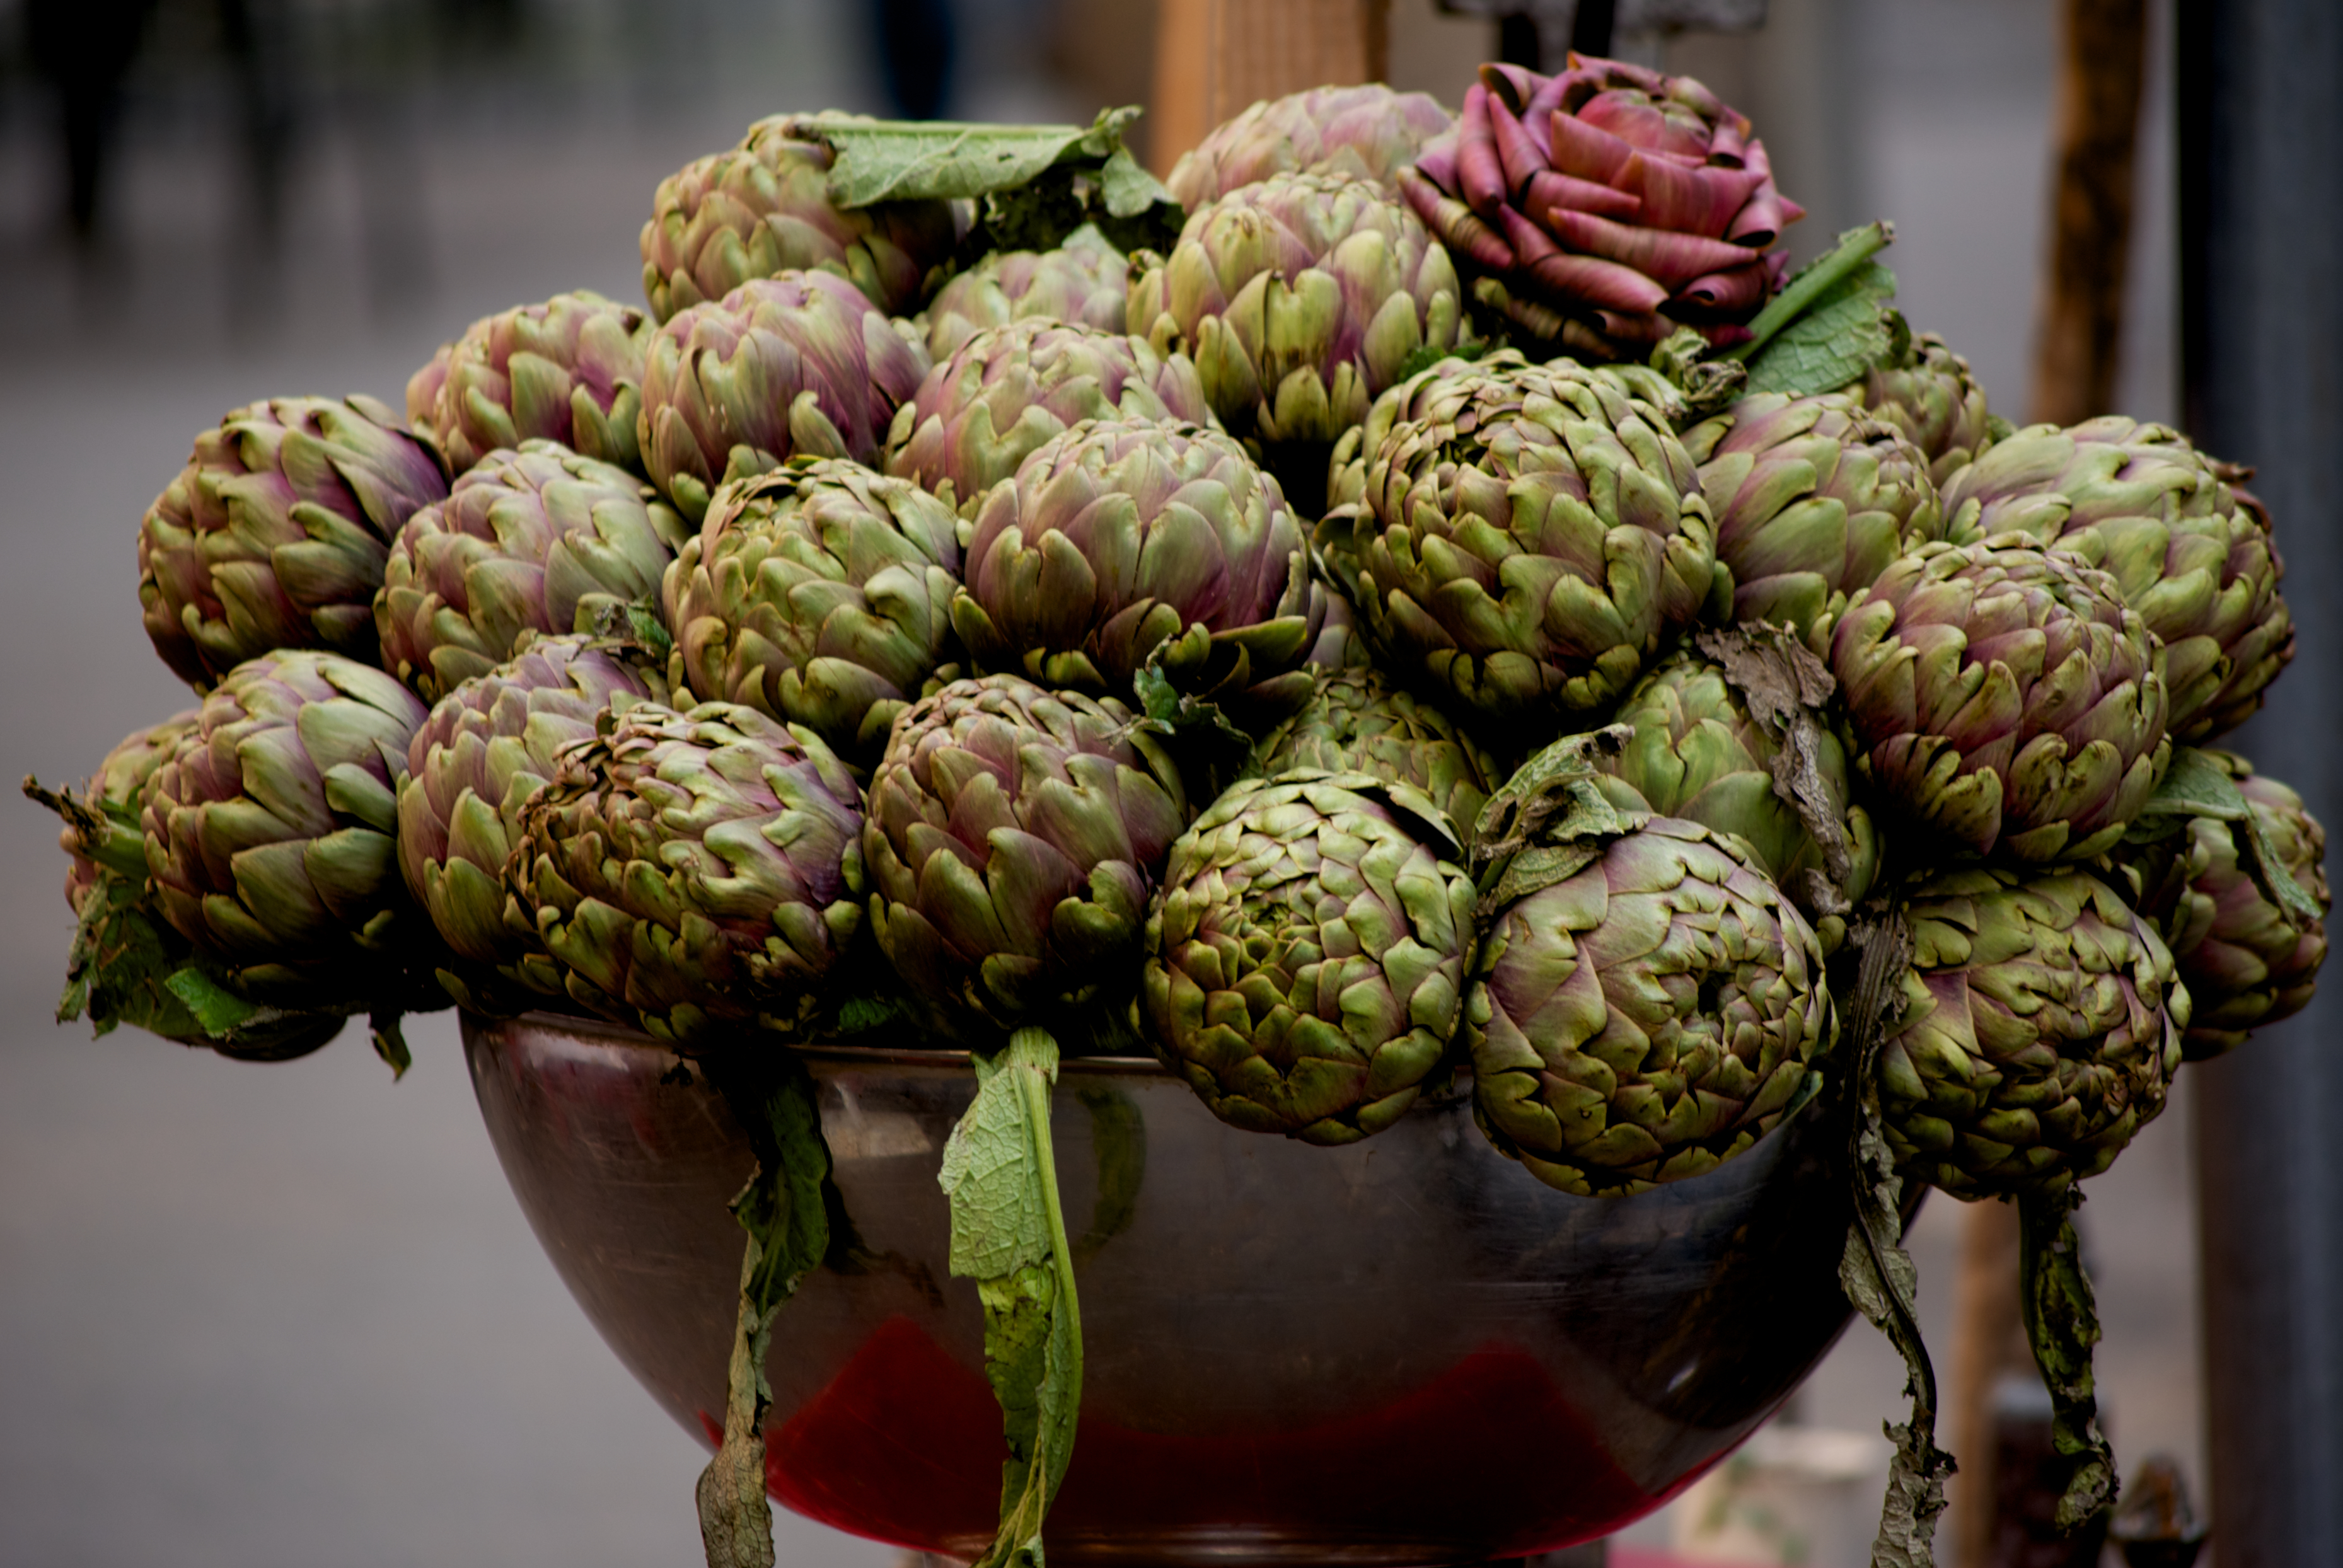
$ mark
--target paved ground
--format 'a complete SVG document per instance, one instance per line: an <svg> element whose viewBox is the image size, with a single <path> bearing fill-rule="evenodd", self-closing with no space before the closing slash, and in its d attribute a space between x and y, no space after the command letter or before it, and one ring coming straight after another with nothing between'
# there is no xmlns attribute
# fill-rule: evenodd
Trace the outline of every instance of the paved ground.
<svg viewBox="0 0 2343 1568"><path fill-rule="evenodd" d="M67 931L51 825L27 805L0 821L0 1568L121 1564L605 1564L697 1561L689 1492L701 1457L606 1353L528 1236L482 1136L447 1020L416 1026L417 1070L395 1088L354 1037L303 1064L256 1069L122 1035L94 1042L48 1021ZM54 780L80 773L126 728L186 703L138 635L132 558L135 521L205 421L270 392L364 390L389 399L433 345L480 312L580 284L628 297L638 289L634 235L657 177L768 109L878 104L851 17L815 0L574 4L542 8L535 61L436 67L427 91L396 92L362 72L302 105L282 248L266 270L220 127L220 83L197 71L159 70L139 88L116 242L97 266L77 267L45 228L46 156L29 91L0 95L0 698L14 769ZM1838 157L1777 156L1786 190L1816 190L1816 233L1884 211L1902 226L1893 256L1913 317L1967 350L2002 407L2022 413L2048 108L2047 25L2026 1L1892 0L1852 25L1825 0L1775 0L1775 40L1759 48L1678 45L1721 89ZM2197 1452L2193 1252L2181 1112L2175 1111L2097 1190L2087 1218L2108 1323L2102 1379L2119 1442ZM994 59L1046 17L1042 0L988 0L964 112L1026 118L1088 112L1051 82ZM1823 1424L1875 1429L1901 1379L1883 1344L1857 1328L1808 1386L1800 1414ZM2169 276L2149 253L2125 401L2136 412L2167 412ZM1473 50L1469 28L1402 15L1400 62L1430 86ZM784 1518L783 1560L797 1568L877 1568L883 1550ZM1930 1325L1940 1344L1957 1206L1936 1203L1917 1229ZM1787 76L1797 37L1827 36L1845 66L1830 83Z"/></svg>

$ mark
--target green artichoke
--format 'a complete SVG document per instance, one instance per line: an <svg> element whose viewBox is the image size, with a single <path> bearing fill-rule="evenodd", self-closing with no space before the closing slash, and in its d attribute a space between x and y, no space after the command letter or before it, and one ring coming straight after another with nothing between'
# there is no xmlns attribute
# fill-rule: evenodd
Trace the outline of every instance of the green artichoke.
<svg viewBox="0 0 2343 1568"><path fill-rule="evenodd" d="M1560 729L1562 717L1609 706L1717 590L1713 522L1692 459L1664 418L1604 377L1564 361L1535 367L1499 355L1488 369L1450 362L1421 373L1381 398L1332 489L1347 503L1321 525L1334 566L1393 672L1452 693L1475 715L1496 725Z"/></svg>
<svg viewBox="0 0 2343 1568"><path fill-rule="evenodd" d="M687 543L667 575L663 598L676 639L670 678L701 698L734 702L812 730L836 753L865 766L877 760L894 720L953 650L950 615L960 562L955 519L945 504L903 479L885 477L842 460L798 460L772 473L720 488L700 534Z"/></svg>
<svg viewBox="0 0 2343 1568"><path fill-rule="evenodd" d="M426 708L391 676L336 654L297 650L264 655L230 670L206 699L196 726L153 774L144 802L145 852L156 905L168 922L201 953L223 965L235 990L250 1000L283 1007L339 1010L406 986L401 972L411 959L427 967L436 951L428 925L410 902L396 865L397 779L406 770L409 741L427 717Z"/></svg>
<svg viewBox="0 0 2343 1568"><path fill-rule="evenodd" d="M397 794L397 849L405 882L458 960L451 974L468 994L458 1000L478 1007L496 988L492 973L539 994L561 995L561 977L536 940L533 925L503 880L519 809L540 786L558 773L565 749L593 739L602 714L666 697L660 683L578 636L538 638L513 659L455 687L435 705L410 741Z"/></svg>
<svg viewBox="0 0 2343 1568"><path fill-rule="evenodd" d="M1873 367L1863 378L1841 389L1882 420L1896 425L1928 460L1931 481L1942 487L1956 471L1980 455L1992 441L1992 427L1984 391L1972 377L1967 360L1951 352L1941 337L1932 333L1915 337L1896 365Z"/></svg>
<svg viewBox="0 0 2343 1568"><path fill-rule="evenodd" d="M2170 757L2164 651L2137 613L2122 603L2113 578L2069 556L2000 541L1970 545L1928 544L1896 561L1835 619L1819 626L1855 730L1857 773L1926 828L1980 854L1998 852L2030 861L2086 859L2111 848L2145 805Z"/></svg>
<svg viewBox="0 0 2343 1568"><path fill-rule="evenodd" d="M1600 846L1576 871L1504 904L1485 924L1462 1034L1473 1070L1476 1113L1493 1143L1553 1187L1582 1194L1633 1191L1705 1171L1753 1144L1798 1101L1835 1041L1835 1020L1815 933L1735 839L1688 821L1655 817Z"/></svg>
<svg viewBox="0 0 2343 1568"><path fill-rule="evenodd" d="M891 323L850 285L825 272L791 272L742 285L719 301L682 311L653 335L647 355L640 428L642 457L650 478L695 525L705 516L711 491L729 479L768 471L797 453L874 463L896 408L916 391L928 368L924 353L898 334Z"/></svg>
<svg viewBox="0 0 2343 1568"><path fill-rule="evenodd" d="M279 648L319 648L371 662L377 653L372 606L392 541L413 512L447 495L447 478L437 450L401 427L388 408L368 397L344 398L279 398L238 408L197 439L186 469L158 498L144 518L139 543L139 592L146 634L172 670L202 692L243 661Z"/></svg>
<svg viewBox="0 0 2343 1568"><path fill-rule="evenodd" d="M941 364L977 332L1025 319L1042 318L1119 335L1125 331L1128 257L1089 225L1083 225L1051 251L995 252L945 284L916 322L930 358Z"/></svg>
<svg viewBox="0 0 2343 1568"><path fill-rule="evenodd" d="M1831 727L1814 717L1834 689L1829 676L1802 646L1770 646L1738 633L1704 636L1702 649L1673 655L1632 689L1613 718L1634 732L1619 752L1596 759L1595 785L1616 808L1694 821L1745 841L1762 869L1792 896L1830 950L1837 947L1845 913L1866 896L1878 869L1882 843L1868 810L1855 800L1845 747Z"/></svg>
<svg viewBox="0 0 2343 1568"><path fill-rule="evenodd" d="M1889 1149L1909 1172L1962 1198L2053 1191L2105 1170L2136 1131L2162 1108L2190 1007L2164 942L2097 874L2077 867L2030 869L1972 867L1936 874L1908 889L1902 904L1912 939L1911 960L1901 979L1901 1003L1881 1050L1881 1106Z"/></svg>
<svg viewBox="0 0 2343 1568"><path fill-rule="evenodd" d="M2264 890L2240 858L2236 832L2228 822L2198 816L2172 839L2118 850L2117 859L2140 875L2139 914L2157 924L2193 1004L2181 1047L2186 1060L2210 1060L2237 1047L2254 1028L2293 1015L2309 1001L2327 949L2323 915L2332 905L2323 867L2325 831L2292 789L2254 770L2245 758L2209 749L2203 753L2231 775L2278 862L2317 905L2322 919L2290 910Z"/></svg>
<svg viewBox="0 0 2343 1568"><path fill-rule="evenodd" d="M399 532L374 606L384 666L430 702L505 662L529 635L588 630L602 611L654 596L677 547L689 536L680 518L634 475L544 440L531 440L517 451L496 451L458 479L448 498L417 512Z"/></svg>
<svg viewBox="0 0 2343 1568"><path fill-rule="evenodd" d="M83 789L82 800L114 820L136 823L140 817L149 779L199 725L200 709L186 709L160 723L132 732L110 751ZM91 843L83 825L67 817L59 842L70 859L65 891L68 906L79 912L85 895L106 876L105 845ZM126 863L121 871L144 880L143 843L135 869Z"/></svg>
<svg viewBox="0 0 2343 1568"><path fill-rule="evenodd" d="M2283 574L2268 516L2252 498L2235 487L2248 471L2206 457L2172 428L2107 416L2067 429L2036 425L2001 440L1947 480L1944 503L1954 526L1983 538L2017 532L2041 547L2068 552L2109 573L2124 598L2164 645L2172 732L2186 743L2234 729L2260 706L2263 690L2292 656L2294 629L2278 584Z"/></svg>
<svg viewBox="0 0 2343 1568"><path fill-rule="evenodd" d="M60 842L71 859L65 891L76 917L76 934L68 953L66 984L55 1013L61 1024L86 1016L99 1037L126 1023L177 1043L207 1047L240 1060L279 1060L307 1054L333 1040L347 1020L341 1013L288 1012L243 1002L226 990L220 971L198 956L186 939L164 921L150 892L140 817L148 782L200 724L200 712L192 710L129 735L110 752L79 794L48 791L28 778L24 791L64 819Z"/></svg>
<svg viewBox="0 0 2343 1568"><path fill-rule="evenodd" d="M1446 252L1406 206L1374 184L1312 175L1280 175L1238 189L1192 214L1168 259L1142 252L1133 257L1127 318L1162 354L1180 348L1193 356L1211 407L1232 433L1272 443L1328 444L1363 420L1373 398L1401 378L1403 367L1423 349L1453 347L1463 336L1462 293Z"/></svg>
<svg viewBox="0 0 2343 1568"><path fill-rule="evenodd" d="M1322 627L1326 594L1311 575L1306 538L1278 487L1227 435L1192 427L1103 421L1081 423L1030 455L1012 481L995 487L977 518L966 554L964 587L953 602L953 624L981 668L1021 671L1047 685L1129 698L1141 671L1156 667L1182 691L1224 705L1247 725L1272 722L1297 709L1315 685L1302 661Z"/></svg>
<svg viewBox="0 0 2343 1568"><path fill-rule="evenodd" d="M848 210L833 205L828 186L836 154L820 136L820 116L787 116L759 120L734 148L697 159L660 183L640 239L645 295L654 315L663 322L687 308L720 298L746 281L779 276L789 269L820 269L845 278L889 316L915 310L948 266L968 219L960 206L939 200L886 202Z"/></svg>
<svg viewBox="0 0 2343 1568"><path fill-rule="evenodd" d="M539 438L560 443L582 455L631 469L640 469L638 430L646 346L654 324L642 309L618 304L589 291L577 291L478 320L409 379L406 395L407 420L440 441L451 470L460 476L491 452Z"/></svg>
<svg viewBox="0 0 2343 1568"><path fill-rule="evenodd" d="M1379 83L1355 86L1325 86L1256 103L1215 129L1177 162L1166 182L1176 200L1192 211L1236 190L1285 173L1306 173L1375 182L1391 188L1400 168L1411 164L1425 145L1452 127L1455 116L1427 94L1395 92Z"/></svg>
<svg viewBox="0 0 2343 1568"><path fill-rule="evenodd" d="M1349 1143L1390 1126L1447 1065L1474 942L1474 888L1452 827L1428 796L1367 774L1303 769L1230 788L1172 847L1163 881L1148 918L1140 1008L1158 1053L1224 1122L1250 1131L1283 1133L1317 1145Z"/></svg>
<svg viewBox="0 0 2343 1568"><path fill-rule="evenodd" d="M1685 446L1698 463L1703 492L1715 521L1717 558L1734 574L1734 618L1790 625L1803 633L1826 612L1843 608L1847 595L1871 584L1893 559L1917 545L1944 537L1943 513L1923 455L1891 426L1865 416L1852 399L1837 395L1794 398L1774 392L1746 397L1685 435Z"/></svg>
<svg viewBox="0 0 2343 1568"><path fill-rule="evenodd" d="M564 752L562 770L519 805L505 877L575 1003L679 1045L706 1045L739 1028L797 1029L814 1011L820 984L861 927L861 804L852 776L815 735L735 704L703 703L682 713L646 700L602 719L597 739Z"/></svg>
<svg viewBox="0 0 2343 1568"><path fill-rule="evenodd" d="M913 706L899 722L870 787L862 856L870 872L871 922L880 946L910 988L975 1028L1017 1029L1061 1009L1114 1000L1137 970L1149 900L1171 845L1187 825L1188 809L1178 769L1120 703L1043 689L1011 675L954 682Z"/></svg>
<svg viewBox="0 0 2343 1568"><path fill-rule="evenodd" d="M1274 779L1297 769L1362 774L1419 789L1448 816L1457 839L1466 841L1498 777L1497 763L1467 734L1444 715L1370 668L1333 668L1302 710L1263 739L1254 750L1249 773Z"/></svg>
<svg viewBox="0 0 2343 1568"><path fill-rule="evenodd" d="M1073 425L1090 419L1216 425L1192 364L1182 353L1160 355L1142 339L1049 320L1031 318L974 334L928 374L914 397L899 409L888 438L883 464L889 473L920 483L972 518L996 484L1015 475L1025 457Z"/></svg>

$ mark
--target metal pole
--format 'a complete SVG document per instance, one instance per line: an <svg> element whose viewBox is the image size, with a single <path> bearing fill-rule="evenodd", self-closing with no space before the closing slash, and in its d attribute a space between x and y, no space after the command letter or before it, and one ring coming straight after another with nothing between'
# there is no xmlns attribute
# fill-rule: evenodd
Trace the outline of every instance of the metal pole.
<svg viewBox="0 0 2343 1568"><path fill-rule="evenodd" d="M2237 737L2237 748L2298 789L2321 820L2343 829L2343 493L2333 477L2343 438L2343 193L2331 150L2343 141L2343 6L2331 0L2178 0L2186 402L2194 435L2209 451L2257 466L2253 487L2275 516L2298 636L2296 658L2264 712ZM2263 1031L2229 1059L2195 1068L2214 1539L2221 1568L2292 1568L2343 1563L2343 965L2302 1015Z"/></svg>

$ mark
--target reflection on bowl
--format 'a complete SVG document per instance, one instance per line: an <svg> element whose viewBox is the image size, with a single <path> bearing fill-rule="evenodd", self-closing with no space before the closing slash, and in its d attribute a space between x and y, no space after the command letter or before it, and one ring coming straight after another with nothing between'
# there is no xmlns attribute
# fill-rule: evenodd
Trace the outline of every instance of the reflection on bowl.
<svg viewBox="0 0 2343 1568"><path fill-rule="evenodd" d="M1661 1504L1731 1449L1788 1395L1846 1322L1835 1272L1849 1217L1844 1128L1818 1104L1711 1173L1628 1198L1581 1199L1549 1190L1486 1144L1460 1093L1421 1103L1388 1132L1332 1150L1229 1130L1153 1062L1075 1059L1062 1068L1051 1119L1081 1301L1087 1364L1077 1449L1046 1535L1055 1563L1442 1564L1522 1555L1614 1531ZM972 1558L990 1538L1006 1449L981 1359L981 1316L974 1286L947 1274L948 1207L936 1180L943 1142L975 1087L958 1053L840 1048L807 1050L850 1233L776 1319L770 1359L769 1488L783 1504L840 1529L928 1552ZM710 1442L719 1433L742 1238L725 1207L752 1165L747 1140L707 1081L649 1038L575 1020L538 1016L514 1021L464 1020L468 1059L490 1137L530 1223L577 1298L621 1360L678 1420Z"/></svg>

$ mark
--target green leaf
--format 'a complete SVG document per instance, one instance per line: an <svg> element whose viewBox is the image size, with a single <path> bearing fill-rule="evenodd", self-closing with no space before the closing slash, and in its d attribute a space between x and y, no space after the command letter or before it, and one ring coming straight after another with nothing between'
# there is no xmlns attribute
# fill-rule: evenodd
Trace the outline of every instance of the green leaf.
<svg viewBox="0 0 2343 1568"><path fill-rule="evenodd" d="M184 1004L200 1030L208 1035L224 1036L258 1019L264 1010L230 992L200 968L191 964L173 970L163 983Z"/></svg>
<svg viewBox="0 0 2343 1568"><path fill-rule="evenodd" d="M1776 392L1796 397L1829 392L1857 379L1872 368L1892 363L1905 337L1899 333L1900 316L1887 305L1896 290L1895 276L1883 265L1869 262L1818 298L1808 312L1783 329L1763 353L1752 358L1745 393Z"/></svg>
<svg viewBox="0 0 2343 1568"><path fill-rule="evenodd" d="M772 1396L764 1371L775 1314L829 1251L830 1158L823 1139L812 1081L794 1054L782 1051L763 1056L753 1067L735 1062L710 1070L758 1150L758 1166L730 1207L746 1232L735 1334L729 1360L724 1439L698 1482L697 1499L708 1568L773 1568L775 1555L766 1484L764 1427Z"/></svg>
<svg viewBox="0 0 2343 1568"><path fill-rule="evenodd" d="M2055 1195L2026 1194L2018 1200L2021 1225L2021 1305L2029 1342L2053 1402L2052 1444L2068 1471L2054 1521L2062 1533L2072 1534L2113 1508L2118 1486L2111 1448L2097 1426L2092 1355L2101 1334L2072 1216L2083 1200L2079 1189L2071 1185Z"/></svg>
<svg viewBox="0 0 2343 1568"><path fill-rule="evenodd" d="M1916 1315L1916 1269L1902 1245L1901 1181L1885 1136L1879 1095L1880 1050L1909 950L1909 932L1899 916L1872 913L1851 924L1848 941L1860 953L1856 980L1845 1018L1856 1091L1853 1155L1855 1213L1843 1254L1839 1279L1848 1300L1896 1346L1906 1363L1910 1421L1884 1427L1895 1447L1880 1525L1870 1559L1871 1568L1933 1568L1935 1523L1946 1506L1945 1483L1956 1466L1935 1442L1937 1388Z"/></svg>
<svg viewBox="0 0 2343 1568"><path fill-rule="evenodd" d="M1556 740L1525 761L1489 799L1471 830L1473 857L1486 881L1503 873L1507 863L1533 845L1566 846L1581 839L1623 832L1630 826L1591 784L1596 756L1617 754L1633 736L1632 726L1614 725Z"/></svg>
<svg viewBox="0 0 2343 1568"><path fill-rule="evenodd" d="M1042 1568L1042 1525L1071 1459L1081 1398L1081 1352L1078 1301L1057 1181L1049 1118L1051 1091L1057 1075L1058 1046L1046 1030L1018 1030L1001 1051L976 1058L978 1094L947 1141L939 1181L951 1205L950 1268L953 1275L976 1279L985 1312L987 1374L1001 1407L1010 1457L1003 1468L1001 1519L995 1541L972 1568Z"/></svg>
<svg viewBox="0 0 2343 1568"><path fill-rule="evenodd" d="M2200 818L2230 823L2238 859L2266 898L2299 921L2323 921L2325 912L2292 876L2268 839L2260 816L2242 794L2228 771L2200 749L2182 748L2174 753L2162 780L2125 835L2126 842L2149 842L2187 830L2190 822Z"/></svg>
<svg viewBox="0 0 2343 1568"><path fill-rule="evenodd" d="M973 200L979 205L978 222L964 250L971 259L993 249L1050 248L1084 222L1096 222L1110 241L1126 249L1175 239L1184 213L1167 189L1131 156L1121 138L1141 112L1135 106L1102 110L1090 126L874 121L844 116L809 116L799 123L839 153L829 181L830 198L843 208L910 199Z"/></svg>
<svg viewBox="0 0 2343 1568"><path fill-rule="evenodd" d="M1871 257L1894 241L1894 226L1883 219L1842 234L1833 249L1801 268L1749 324L1751 338L1729 351L1727 357L1751 362L1765 349L1777 335L1800 319L1869 262ZM1888 292L1892 295L1894 279L1890 276Z"/></svg>

